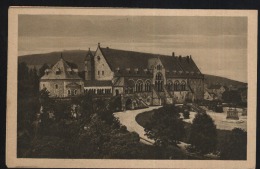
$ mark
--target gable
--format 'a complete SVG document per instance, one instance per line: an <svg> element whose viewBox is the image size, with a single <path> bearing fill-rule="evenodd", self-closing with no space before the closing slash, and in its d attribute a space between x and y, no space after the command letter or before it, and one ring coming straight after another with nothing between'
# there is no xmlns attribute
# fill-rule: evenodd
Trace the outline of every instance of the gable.
<svg viewBox="0 0 260 169"><path fill-rule="evenodd" d="M97 80L112 80L113 76L114 75L108 62L107 63L107 59L104 56L102 51L101 51L99 47L98 47L95 53L94 58L94 64L95 70L94 68L95 78Z"/></svg>

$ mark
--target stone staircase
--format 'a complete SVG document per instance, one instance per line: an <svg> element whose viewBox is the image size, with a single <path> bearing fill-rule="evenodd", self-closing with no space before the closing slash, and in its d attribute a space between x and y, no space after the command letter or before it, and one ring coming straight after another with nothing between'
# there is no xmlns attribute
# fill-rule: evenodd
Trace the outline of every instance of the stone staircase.
<svg viewBox="0 0 260 169"><path fill-rule="evenodd" d="M205 110L195 103L193 103L190 105L193 110L198 113L206 113L206 110Z"/></svg>
<svg viewBox="0 0 260 169"><path fill-rule="evenodd" d="M137 94L135 94L130 98L137 103L137 107L134 108L148 108L149 107L142 99L141 100Z"/></svg>

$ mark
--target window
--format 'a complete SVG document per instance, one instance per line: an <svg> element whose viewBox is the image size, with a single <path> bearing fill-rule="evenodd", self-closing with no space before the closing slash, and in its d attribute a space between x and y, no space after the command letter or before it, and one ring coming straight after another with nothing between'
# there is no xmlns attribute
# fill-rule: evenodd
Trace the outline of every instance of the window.
<svg viewBox="0 0 260 169"><path fill-rule="evenodd" d="M75 88L74 92L75 96L77 94L77 90Z"/></svg>
<svg viewBox="0 0 260 169"><path fill-rule="evenodd" d="M97 56L97 60L100 61L100 56Z"/></svg>
<svg viewBox="0 0 260 169"><path fill-rule="evenodd" d="M104 71L102 71L102 75L104 75Z"/></svg>
<svg viewBox="0 0 260 169"><path fill-rule="evenodd" d="M148 81L146 81L145 86L145 91L151 91L151 83Z"/></svg>
<svg viewBox="0 0 260 169"><path fill-rule="evenodd" d="M174 91L178 91L179 89L180 84L178 80L174 82Z"/></svg>
<svg viewBox="0 0 260 169"><path fill-rule="evenodd" d="M167 87L169 91L172 91L173 89L173 83L170 81L168 81Z"/></svg>
<svg viewBox="0 0 260 169"><path fill-rule="evenodd" d="M55 89L58 89L58 85L56 83L55 85Z"/></svg>
<svg viewBox="0 0 260 169"><path fill-rule="evenodd" d="M116 96L119 95L119 90L117 89L115 90Z"/></svg>
<svg viewBox="0 0 260 169"><path fill-rule="evenodd" d="M71 91L69 89L68 91L68 95L71 95Z"/></svg>
<svg viewBox="0 0 260 169"><path fill-rule="evenodd" d="M156 90L161 92L162 90L163 92L163 78L161 73L157 73L155 79L155 84Z"/></svg>
<svg viewBox="0 0 260 169"><path fill-rule="evenodd" d="M100 71L98 71L98 75L100 75Z"/></svg>
<svg viewBox="0 0 260 169"><path fill-rule="evenodd" d="M156 76L156 80L162 80L162 74L160 73L159 72Z"/></svg>
<svg viewBox="0 0 260 169"><path fill-rule="evenodd" d="M186 83L187 82L183 81L181 83L181 90L184 91L186 90Z"/></svg>
<svg viewBox="0 0 260 169"><path fill-rule="evenodd" d="M143 90L143 85L142 81L138 81L136 84L135 89L136 87L136 92L142 92Z"/></svg>
<svg viewBox="0 0 260 169"><path fill-rule="evenodd" d="M162 66L161 65L157 65L157 70L161 70L162 68Z"/></svg>

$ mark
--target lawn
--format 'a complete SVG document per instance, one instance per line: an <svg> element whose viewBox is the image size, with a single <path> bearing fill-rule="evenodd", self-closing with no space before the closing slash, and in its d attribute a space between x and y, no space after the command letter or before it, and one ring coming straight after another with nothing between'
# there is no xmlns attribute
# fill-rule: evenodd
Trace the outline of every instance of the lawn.
<svg viewBox="0 0 260 169"><path fill-rule="evenodd" d="M138 124L144 127L147 122L148 122L150 118L153 114L153 111L150 111L146 112L139 114L136 116L136 120ZM230 130L225 130L217 129L217 130L218 139L217 150L221 150L220 149L222 146L225 139L231 132ZM188 139L189 137L191 127L191 123L185 122L184 123L185 130L186 136L180 141L186 142L184 143L189 143Z"/></svg>

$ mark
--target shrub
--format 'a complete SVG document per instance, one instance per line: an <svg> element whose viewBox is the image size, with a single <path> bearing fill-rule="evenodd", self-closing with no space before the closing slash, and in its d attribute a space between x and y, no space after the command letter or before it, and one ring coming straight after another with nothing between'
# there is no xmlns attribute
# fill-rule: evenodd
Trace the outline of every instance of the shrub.
<svg viewBox="0 0 260 169"><path fill-rule="evenodd" d="M184 126L183 122L180 118L179 112L177 110L175 106L167 106L154 110L154 114L152 116L150 120L145 126L145 131L148 138L155 140L155 145L167 147L169 145L176 145L179 140L182 139L185 134Z"/></svg>
<svg viewBox="0 0 260 169"><path fill-rule="evenodd" d="M212 119L208 114L204 113L198 113L195 117L191 126L190 136L190 140L189 138L191 144L196 150L202 154L206 154L207 153L212 152L215 150L217 143L217 134L216 125L215 125L213 120Z"/></svg>
<svg viewBox="0 0 260 169"><path fill-rule="evenodd" d="M221 159L230 160L246 160L247 152L247 132L239 128L234 128L231 133L225 140L223 146L221 150L220 157Z"/></svg>
<svg viewBox="0 0 260 169"><path fill-rule="evenodd" d="M189 110L186 109L183 111L183 115L184 119L189 119L190 117L189 118L190 114Z"/></svg>

